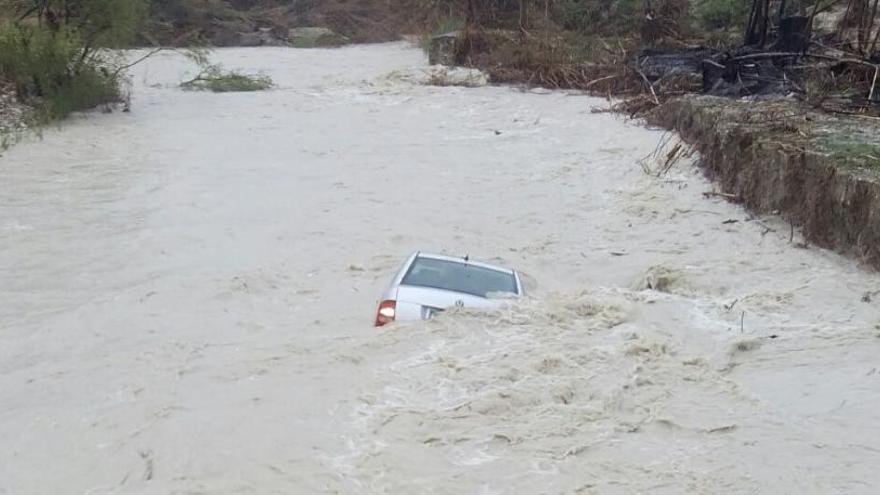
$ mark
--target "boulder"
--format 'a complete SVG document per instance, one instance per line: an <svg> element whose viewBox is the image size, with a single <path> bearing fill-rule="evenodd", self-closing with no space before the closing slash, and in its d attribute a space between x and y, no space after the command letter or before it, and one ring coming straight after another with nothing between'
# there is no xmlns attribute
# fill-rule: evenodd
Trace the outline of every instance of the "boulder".
<svg viewBox="0 0 880 495"><path fill-rule="evenodd" d="M291 28L288 32L287 38L290 45L294 47L302 48L323 47L333 47L348 44L350 39L327 28L319 27L300 27L298 28Z"/></svg>
<svg viewBox="0 0 880 495"><path fill-rule="evenodd" d="M225 19L215 20L205 27L201 34L214 46L242 46L242 33L250 33L256 31L257 27L253 21L243 18L237 18L235 19Z"/></svg>
<svg viewBox="0 0 880 495"><path fill-rule="evenodd" d="M237 33L238 40L235 44L236 46L245 47L254 47L261 46L263 41L261 36L259 32L248 32L246 33Z"/></svg>
<svg viewBox="0 0 880 495"><path fill-rule="evenodd" d="M439 65L452 66L456 65L456 58L458 42L461 32L456 31L438 35L431 37L428 51L429 65Z"/></svg>
<svg viewBox="0 0 880 495"><path fill-rule="evenodd" d="M277 37L270 28L260 28L252 32L238 33L238 41L237 46L247 47L266 46L287 46L287 42L284 40Z"/></svg>

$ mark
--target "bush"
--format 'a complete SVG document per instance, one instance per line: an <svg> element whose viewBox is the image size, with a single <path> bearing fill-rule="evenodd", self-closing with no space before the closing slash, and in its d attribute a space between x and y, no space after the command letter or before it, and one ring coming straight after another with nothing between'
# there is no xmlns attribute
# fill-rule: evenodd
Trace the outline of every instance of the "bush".
<svg viewBox="0 0 880 495"><path fill-rule="evenodd" d="M35 107L39 119L45 121L61 118L74 111L89 109L104 103L116 102L120 100L119 78L114 69L97 57L84 57L82 40L75 32L64 29L54 32L23 25L7 24L0 25L0 75L15 85L20 100Z"/></svg>
<svg viewBox="0 0 880 495"><path fill-rule="evenodd" d="M270 77L262 74L252 75L236 71L225 71L220 64L211 64L208 56L208 52L204 50L192 49L185 55L199 66L202 71L194 78L181 84L182 88L190 90L199 90L217 92L250 92L271 89L275 85Z"/></svg>
<svg viewBox="0 0 880 495"><path fill-rule="evenodd" d="M435 36L462 30L465 28L465 20L461 18L444 18L435 24L434 28L422 35L419 40L419 45L424 52L429 53L431 48L432 38Z"/></svg>
<svg viewBox="0 0 880 495"><path fill-rule="evenodd" d="M601 20L601 9L598 1L587 2L582 0L561 0L553 4L553 18L559 25L565 29L575 31L585 31Z"/></svg>
<svg viewBox="0 0 880 495"><path fill-rule="evenodd" d="M437 25L433 32L434 35L438 35L443 34L459 31L465 28L465 19L459 18L447 18L440 21Z"/></svg>
<svg viewBox="0 0 880 495"><path fill-rule="evenodd" d="M642 0L560 0L553 3L552 18L555 22L565 29L588 34L617 34L631 32L635 30L644 16L642 12L643 4Z"/></svg>
<svg viewBox="0 0 880 495"><path fill-rule="evenodd" d="M241 73L236 71L224 72L218 68L217 72L201 75L195 79L180 84L184 89L197 90L206 90L214 92L250 92L270 89L274 85L270 77L263 75L252 75Z"/></svg>
<svg viewBox="0 0 880 495"><path fill-rule="evenodd" d="M723 29L732 27L743 28L747 23L750 10L750 3L743 0L698 0L694 6L694 12L695 16L703 28L710 30Z"/></svg>

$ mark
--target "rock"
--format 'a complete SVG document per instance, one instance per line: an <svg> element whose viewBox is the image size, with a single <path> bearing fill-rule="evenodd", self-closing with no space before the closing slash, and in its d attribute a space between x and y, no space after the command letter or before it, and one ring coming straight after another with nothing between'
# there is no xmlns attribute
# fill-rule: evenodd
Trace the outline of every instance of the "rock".
<svg viewBox="0 0 880 495"><path fill-rule="evenodd" d="M237 33L238 41L237 46L247 47L268 46L288 46L286 41L275 36L275 35L270 28L260 28L255 31L243 33Z"/></svg>
<svg viewBox="0 0 880 495"><path fill-rule="evenodd" d="M256 25L252 22L242 19L233 21L223 20L217 21L204 33L213 46L243 46L242 33L250 33L256 31ZM251 41L251 46L258 46L255 41Z"/></svg>
<svg viewBox="0 0 880 495"><path fill-rule="evenodd" d="M209 38L210 45L217 47L239 46L241 42L241 34L234 31L222 30L218 30L211 34Z"/></svg>
<svg viewBox="0 0 880 495"><path fill-rule="evenodd" d="M460 37L460 32L456 31L433 36L430 40L428 53L430 65L439 65L452 66L456 65L456 57L458 41Z"/></svg>
<svg viewBox="0 0 880 495"><path fill-rule="evenodd" d="M288 32L287 40L291 46L301 48L324 47L334 47L347 44L350 40L346 37L335 32L327 28L319 27L300 27L290 29Z"/></svg>
<svg viewBox="0 0 880 495"><path fill-rule="evenodd" d="M261 38L263 42L263 46L288 46L287 40L280 37L276 35L271 28L267 28L259 28L258 32L260 33Z"/></svg>
<svg viewBox="0 0 880 495"><path fill-rule="evenodd" d="M262 45L262 38L259 32L251 32L249 33L238 33L238 41L236 44L237 46L246 47L256 47Z"/></svg>

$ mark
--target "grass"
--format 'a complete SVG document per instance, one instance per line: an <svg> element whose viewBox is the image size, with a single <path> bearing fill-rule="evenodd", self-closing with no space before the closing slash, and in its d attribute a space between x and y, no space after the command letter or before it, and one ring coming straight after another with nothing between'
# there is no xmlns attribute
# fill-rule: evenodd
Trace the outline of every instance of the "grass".
<svg viewBox="0 0 880 495"><path fill-rule="evenodd" d="M846 164L851 165L860 166L874 170L880 170L880 144L871 142L863 142L841 139L833 139L829 138L822 141L822 147L834 158L840 160Z"/></svg>
<svg viewBox="0 0 880 495"><path fill-rule="evenodd" d="M856 168L874 172L880 172L880 140L876 139L876 126L872 127L870 122L855 128L848 125L832 121L828 123L816 124L819 128L812 142L814 149L828 157L837 165L847 168Z"/></svg>

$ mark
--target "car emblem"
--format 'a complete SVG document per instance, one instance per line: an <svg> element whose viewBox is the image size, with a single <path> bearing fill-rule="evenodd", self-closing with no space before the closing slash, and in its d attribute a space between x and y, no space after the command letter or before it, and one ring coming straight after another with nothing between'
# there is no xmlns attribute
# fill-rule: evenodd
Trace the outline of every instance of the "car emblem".
<svg viewBox="0 0 880 495"><path fill-rule="evenodd" d="M456 305L454 306L458 308L462 308L464 307L464 303L463 300L456 300L454 304Z"/></svg>

